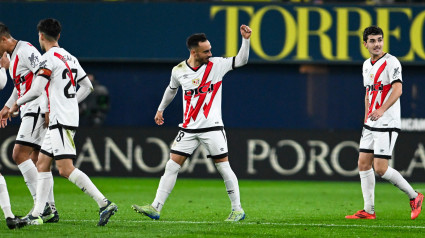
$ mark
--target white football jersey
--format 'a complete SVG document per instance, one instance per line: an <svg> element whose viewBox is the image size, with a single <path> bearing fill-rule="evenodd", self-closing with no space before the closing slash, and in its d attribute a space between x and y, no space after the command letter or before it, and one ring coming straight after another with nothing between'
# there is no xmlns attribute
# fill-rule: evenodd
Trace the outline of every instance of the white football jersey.
<svg viewBox="0 0 425 238"><path fill-rule="evenodd" d="M392 84L396 82L402 82L402 68L400 63L397 58L387 53L379 59L373 64L370 58L363 63L363 75L364 85L366 88L369 98L369 102L368 115L375 110L380 108L388 99L392 92ZM396 128L400 129L401 125L400 114L400 100L398 99L393 105L384 112L383 116L376 121L372 121L369 117L364 124L373 128Z"/></svg>
<svg viewBox="0 0 425 238"><path fill-rule="evenodd" d="M50 80L47 87L48 91L47 90L50 106L50 118L49 126L58 125L72 127L78 127L79 121L79 113L78 104L76 96L76 84L82 79L86 77L86 74L80 65L77 59L64 49L57 47L51 47L42 57L40 61L40 66L39 75L50 75Z"/></svg>
<svg viewBox="0 0 425 238"><path fill-rule="evenodd" d="M32 82L34 78L34 74L38 71L41 55L37 49L33 45L28 42L22 41L18 41L14 49L10 58L10 62L9 73L13 81L18 93L18 98L22 97L31 87ZM38 109L40 103L43 102L42 95L40 97L32 101L25 104L20 107L21 118L27 113L36 113Z"/></svg>
<svg viewBox="0 0 425 238"><path fill-rule="evenodd" d="M183 92L183 123L178 125L182 128L192 129L211 128L209 127L223 126L221 111L222 91L222 78L227 72L233 69L234 61L234 57L229 58L213 57L209 59L208 64L204 64L195 70L187 64L187 61L183 61L173 68L171 77L170 86L172 88L177 88L181 85Z"/></svg>

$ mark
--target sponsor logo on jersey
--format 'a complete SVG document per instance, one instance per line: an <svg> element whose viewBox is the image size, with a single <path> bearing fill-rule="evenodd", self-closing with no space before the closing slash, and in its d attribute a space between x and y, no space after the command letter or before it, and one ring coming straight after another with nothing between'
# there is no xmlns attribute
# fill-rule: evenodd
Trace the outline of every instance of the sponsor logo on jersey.
<svg viewBox="0 0 425 238"><path fill-rule="evenodd" d="M367 85L366 88L368 91L382 91L384 86L384 85L381 84L381 82L378 83L373 85Z"/></svg>
<svg viewBox="0 0 425 238"><path fill-rule="evenodd" d="M197 79L193 79L192 82L193 85L198 86L199 86L201 81L198 77Z"/></svg>
<svg viewBox="0 0 425 238"><path fill-rule="evenodd" d="M201 86L197 88L193 89L185 90L185 96L195 96L199 94L205 94L209 92L212 92L214 89L215 84L210 84L212 85L207 85Z"/></svg>
<svg viewBox="0 0 425 238"><path fill-rule="evenodd" d="M400 74L400 70L398 66L397 68L394 68L393 79L397 79L398 78Z"/></svg>
<svg viewBox="0 0 425 238"><path fill-rule="evenodd" d="M27 58L30 60L31 67L35 68L38 64L39 60L37 55L36 57L34 53L32 53L30 57Z"/></svg>
<svg viewBox="0 0 425 238"><path fill-rule="evenodd" d="M39 66L40 68L44 68L46 66L47 60L43 60L45 61L40 62Z"/></svg>

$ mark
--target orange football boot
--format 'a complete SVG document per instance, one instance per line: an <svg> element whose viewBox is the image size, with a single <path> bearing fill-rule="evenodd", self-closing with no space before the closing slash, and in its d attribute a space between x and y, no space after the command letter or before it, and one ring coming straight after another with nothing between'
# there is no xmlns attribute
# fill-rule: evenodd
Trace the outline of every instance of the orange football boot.
<svg viewBox="0 0 425 238"><path fill-rule="evenodd" d="M376 219L376 215L375 213L371 214L368 213L364 210L359 210L361 211L357 211L354 215L348 215L344 217L347 219Z"/></svg>
<svg viewBox="0 0 425 238"><path fill-rule="evenodd" d="M412 211L411 212L411 219L413 220L417 218L421 212L423 199L424 199L424 195L422 193L418 193L418 196L414 199L410 200L410 206Z"/></svg>

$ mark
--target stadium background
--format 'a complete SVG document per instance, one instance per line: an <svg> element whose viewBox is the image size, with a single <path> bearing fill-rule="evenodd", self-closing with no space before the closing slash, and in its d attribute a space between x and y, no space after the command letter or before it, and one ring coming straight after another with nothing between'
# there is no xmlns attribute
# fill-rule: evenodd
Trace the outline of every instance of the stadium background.
<svg viewBox="0 0 425 238"><path fill-rule="evenodd" d="M348 1L309 1L240 2L112 2L92 1L70 2L0 2L0 20L9 26L12 34L16 39L29 41L39 48L36 24L40 19L51 17L59 19L64 27L59 44L78 57L86 72L95 74L98 80L110 90L110 110L102 128L80 127L76 136L78 157L75 163L91 176L161 177L168 155L168 147L178 130L177 126L182 117L181 91L164 113L166 124L161 128L155 125L153 119L164 90L168 84L171 69L175 64L188 57L185 41L186 37L195 32L205 32L211 42L213 56L232 56L236 54L241 42L238 26L243 23L250 25L253 30L249 65L225 75L223 93L223 118L229 139L229 156L232 166L239 178L265 179L330 180L358 180L357 165L357 144L361 134L364 91L361 73L362 63L367 55L361 44L361 30L372 24L380 25L385 31L385 50L398 57L403 65L404 90L401 102L402 108L403 130L397 143L393 164L410 181L423 182L425 177L424 118L425 85L423 81L423 66L425 62L424 32L425 6L409 1L394 5L371 5L372 1L354 5ZM20 174L11 158L13 145L19 120L15 118L10 128L0 130L0 169L3 174ZM218 178L219 175L201 147L192 157L181 173L181 177L202 178ZM0 94L0 103L5 103L12 89L11 81Z"/></svg>

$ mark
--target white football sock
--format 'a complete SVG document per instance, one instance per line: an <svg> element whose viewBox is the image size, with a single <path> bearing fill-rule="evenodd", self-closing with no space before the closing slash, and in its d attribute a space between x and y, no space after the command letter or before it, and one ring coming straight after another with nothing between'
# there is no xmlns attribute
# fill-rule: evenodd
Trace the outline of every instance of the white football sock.
<svg viewBox="0 0 425 238"><path fill-rule="evenodd" d="M385 173L382 177L382 178L387 180L397 187L402 191L408 195L409 199L413 199L417 197L418 195L411 186L402 176L398 171L390 167L389 166L387 170Z"/></svg>
<svg viewBox="0 0 425 238"><path fill-rule="evenodd" d="M178 173L181 167L179 164L170 159L167 163L165 169L164 175L161 177L159 185L157 191L156 196L152 204L151 204L156 210L160 212L166 200L173 189L177 179Z"/></svg>
<svg viewBox="0 0 425 238"><path fill-rule="evenodd" d="M18 167L22 174L24 178L24 180L33 198L34 202L36 201L37 182L38 180L38 173L37 169L35 165L31 159L29 159L24 162L18 165Z"/></svg>
<svg viewBox="0 0 425 238"><path fill-rule="evenodd" d="M76 168L75 168L70 175L68 179L73 183L76 185L83 191L95 200L98 204L100 208L105 206L108 204L108 200L105 197L97 188L86 174L80 170Z"/></svg>
<svg viewBox="0 0 425 238"><path fill-rule="evenodd" d="M215 165L217 169L221 175L223 177L227 192L229 197L231 201L232 210L237 211L241 211L242 209L240 199L240 195L239 191L238 180L235 174L231 168L229 162L227 161L225 162L215 163Z"/></svg>
<svg viewBox="0 0 425 238"><path fill-rule="evenodd" d="M3 176L0 175L0 205L3 211L5 218L12 217L10 218L14 218L15 217L11 210L11 206L8 192L6 182Z"/></svg>
<svg viewBox="0 0 425 238"><path fill-rule="evenodd" d="M37 188L36 203L34 209L32 213L32 216L37 217L42 215L47 202L49 193L51 190L53 185L52 182L52 173L50 172L39 172L38 175Z"/></svg>
<svg viewBox="0 0 425 238"><path fill-rule="evenodd" d="M56 210L54 198L53 188L54 186L54 181L53 176L51 172L48 172L52 175L51 178L51 185L52 183L51 189L49 193L47 201L49 204L53 212L57 211Z"/></svg>
<svg viewBox="0 0 425 238"><path fill-rule="evenodd" d="M371 170L363 171L359 171L361 182L361 187L364 200L364 209L367 213L372 214L374 214L374 202L375 182L375 174L373 169L369 169Z"/></svg>

